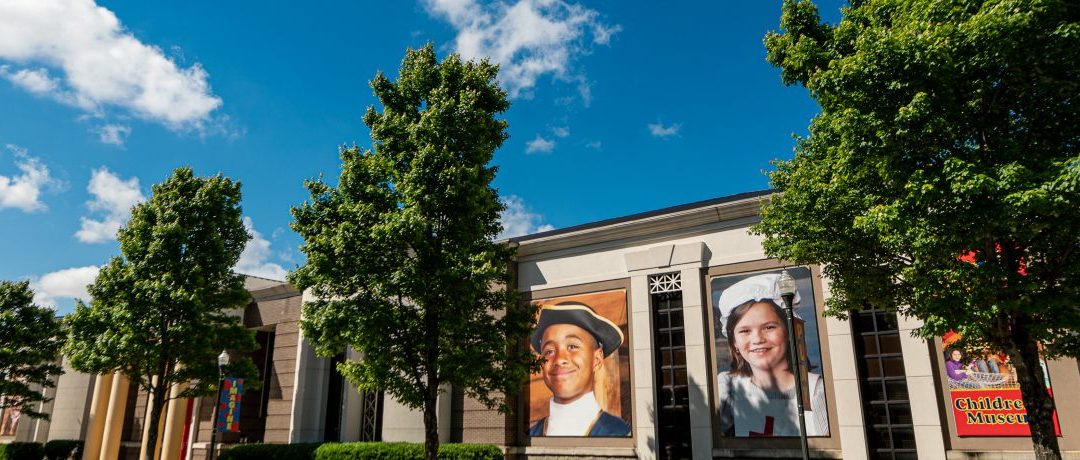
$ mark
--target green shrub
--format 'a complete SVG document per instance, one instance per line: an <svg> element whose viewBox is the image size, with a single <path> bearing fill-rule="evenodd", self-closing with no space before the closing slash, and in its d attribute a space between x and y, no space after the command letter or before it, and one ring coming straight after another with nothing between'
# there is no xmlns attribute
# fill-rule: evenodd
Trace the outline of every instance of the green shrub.
<svg viewBox="0 0 1080 460"><path fill-rule="evenodd" d="M356 443L330 443L324 444L316 451L314 460L415 460L424 458L424 445L417 443L360 442ZM440 444L438 458L445 460L503 460L503 453L499 447L488 444Z"/></svg>
<svg viewBox="0 0 1080 460"><path fill-rule="evenodd" d="M242 444L234 446L222 452L219 458L221 460L311 460L315 458L315 452L321 443L274 444Z"/></svg>
<svg viewBox="0 0 1080 460"><path fill-rule="evenodd" d="M358 442L354 443L329 443L322 446L316 451L315 460L356 460L360 459L385 460L409 460L422 459L424 455L424 448L422 444L395 442Z"/></svg>
<svg viewBox="0 0 1080 460"><path fill-rule="evenodd" d="M15 442L8 444L0 444L0 460L42 460L43 456L43 449L41 443L23 442Z"/></svg>
<svg viewBox="0 0 1080 460"><path fill-rule="evenodd" d="M46 460L67 460L71 459L78 460L82 459L83 441L75 440L54 440L46 442L43 449L44 456Z"/></svg>
<svg viewBox="0 0 1080 460"><path fill-rule="evenodd" d="M413 460L422 459L424 455L424 445L417 443L391 442L358 442L348 443L264 444L241 444L230 448L221 454L220 460ZM503 460L503 453L499 447L488 444L451 444L440 444L439 458L443 460Z"/></svg>
<svg viewBox="0 0 1080 460"><path fill-rule="evenodd" d="M446 460L502 460L504 457L502 449L497 446L489 444L469 444L452 443L448 444L441 444L439 450L438 455L439 459Z"/></svg>

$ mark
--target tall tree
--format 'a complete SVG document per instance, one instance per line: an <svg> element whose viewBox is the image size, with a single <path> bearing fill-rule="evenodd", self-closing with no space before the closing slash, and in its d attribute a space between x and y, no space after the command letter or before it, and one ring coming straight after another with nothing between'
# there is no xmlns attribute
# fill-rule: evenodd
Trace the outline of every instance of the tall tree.
<svg viewBox="0 0 1080 460"><path fill-rule="evenodd" d="M33 293L27 281L18 282L0 281L0 409L11 408L19 410L21 414L34 418L46 418L50 415L35 410L36 405L48 401L43 392L45 388L56 387L55 377L62 373L61 368L56 364L63 341L62 325L53 309L33 304Z"/></svg>
<svg viewBox="0 0 1080 460"><path fill-rule="evenodd" d="M464 62L455 54L439 62L431 44L420 49L407 51L395 83L379 72L370 84L383 107L382 113L369 106L364 118L373 139L374 149L341 148L342 171L336 187L319 180L306 182L312 200L293 208L293 229L303 237L307 262L289 277L290 282L321 299L305 304L300 327L324 357L340 353L348 346L359 352L362 358L339 365L338 370L361 390L385 390L404 405L423 411L427 458L435 460L438 447L437 398L444 384L454 385L493 408L501 393L519 389L535 361L521 345L532 326L533 314L516 307L510 269L514 248L491 241L500 230L499 215L503 207L490 184L497 170L489 162L506 137L507 122L495 117L509 107L506 96L496 83L497 66L484 62Z"/></svg>
<svg viewBox="0 0 1080 460"><path fill-rule="evenodd" d="M177 168L165 182L153 186L151 199L134 207L129 222L117 233L122 255L109 260L88 290L92 298L89 307L80 302L68 318L69 334L64 350L76 370L98 374L120 372L152 397L148 426L157 426L173 385L185 383L189 385L180 397L208 395L214 391L218 375L216 356L224 349L234 352L229 375L255 376L254 364L243 354L256 348L253 332L244 328L236 312L251 300L243 284L243 276L231 272L249 238L241 221L240 184L224 177L195 177L190 168ZM157 446L157 430L150 429L148 445ZM153 460L155 448L147 449L146 460Z"/></svg>
<svg viewBox="0 0 1080 460"><path fill-rule="evenodd" d="M1042 382L1037 345L1045 343L1047 354L1077 356L1080 321L1080 125L1080 2L1060 0L853 0L837 25L824 24L811 1L785 0L779 31L765 37L769 62L781 68L783 83L804 85L822 108L810 124L810 136L797 141L794 160L777 162L770 178L776 191L755 230L764 235L768 254L799 263L820 263L833 288L827 310L836 316L872 304L923 319L919 333L927 339L954 329L973 343L1005 350L1016 368L1038 459L1060 458L1052 421L1053 403Z"/></svg>

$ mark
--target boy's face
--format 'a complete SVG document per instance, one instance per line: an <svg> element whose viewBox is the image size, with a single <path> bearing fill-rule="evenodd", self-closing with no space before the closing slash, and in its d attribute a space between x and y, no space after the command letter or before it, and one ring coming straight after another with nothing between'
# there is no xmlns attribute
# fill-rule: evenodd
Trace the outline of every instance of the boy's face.
<svg viewBox="0 0 1080 460"><path fill-rule="evenodd" d="M568 324L553 324L545 329L541 343L541 355L546 359L542 365L543 378L547 387L553 392L555 402L565 404L576 400L586 393L593 390L595 373L603 363L603 353L593 335L579 326Z"/></svg>

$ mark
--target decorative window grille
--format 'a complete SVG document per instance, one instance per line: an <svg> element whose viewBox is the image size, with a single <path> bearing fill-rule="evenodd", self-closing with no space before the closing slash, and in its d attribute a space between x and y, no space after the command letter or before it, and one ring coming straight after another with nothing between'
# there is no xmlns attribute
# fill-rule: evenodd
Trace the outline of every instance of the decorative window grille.
<svg viewBox="0 0 1080 460"><path fill-rule="evenodd" d="M675 272L649 276L649 284L650 294L657 294L671 292L678 292L682 290L682 286L681 273Z"/></svg>

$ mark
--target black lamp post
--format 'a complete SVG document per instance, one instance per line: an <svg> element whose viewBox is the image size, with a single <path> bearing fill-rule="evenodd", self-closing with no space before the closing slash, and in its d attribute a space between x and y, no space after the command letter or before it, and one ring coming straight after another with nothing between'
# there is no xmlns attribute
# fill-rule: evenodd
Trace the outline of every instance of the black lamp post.
<svg viewBox="0 0 1080 460"><path fill-rule="evenodd" d="M797 405L800 437L803 460L808 460L808 448L804 412L805 410L803 400L802 388L801 361L797 351L797 340L795 332L795 323L793 307L793 301L797 289L795 280L785 269L777 282L777 287L784 301L787 314L787 319L789 342L789 358L795 378L795 394Z"/></svg>
<svg viewBox="0 0 1080 460"><path fill-rule="evenodd" d="M217 390L217 396L214 401L212 421L212 426L210 448L208 455L208 460L213 460L216 456L217 421L224 380L224 370L230 361L230 357L227 351L223 350L217 359L218 363L219 375Z"/></svg>

